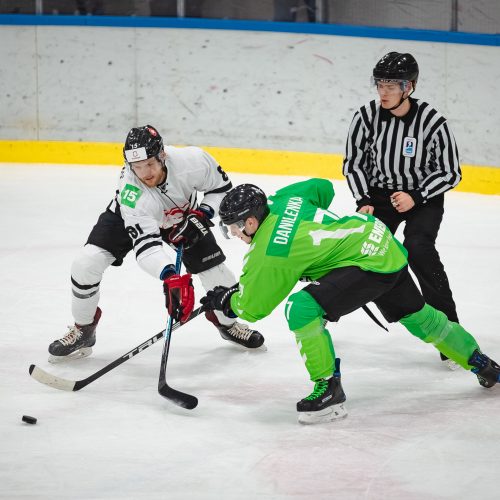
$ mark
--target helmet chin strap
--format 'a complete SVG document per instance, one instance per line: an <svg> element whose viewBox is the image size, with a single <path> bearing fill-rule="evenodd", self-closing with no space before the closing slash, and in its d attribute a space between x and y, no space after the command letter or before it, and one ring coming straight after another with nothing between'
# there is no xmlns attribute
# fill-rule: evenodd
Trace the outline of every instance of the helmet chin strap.
<svg viewBox="0 0 500 500"><path fill-rule="evenodd" d="M401 98L400 97L400 102L396 105L388 109L390 111L394 110L400 107L410 96L414 91L414 88L412 83L412 88L411 90L406 97L403 97L405 92L403 92Z"/></svg>
<svg viewBox="0 0 500 500"><path fill-rule="evenodd" d="M156 156L156 157L161 164L165 172L168 173L168 171L166 165L166 157L162 159L161 159L159 155Z"/></svg>
<svg viewBox="0 0 500 500"><path fill-rule="evenodd" d="M405 98L401 97L400 102L396 105L388 109L390 111L394 110L400 107L407 98Z"/></svg>
<svg viewBox="0 0 500 500"><path fill-rule="evenodd" d="M156 156L156 158L160 163L162 165L162 169L165 173L165 178L157 185L160 185L166 182L168 175L168 170L166 166L166 158L162 159L158 156Z"/></svg>
<svg viewBox="0 0 500 500"><path fill-rule="evenodd" d="M255 233L251 235L247 233L245 229L242 229L241 231L244 235L252 240L253 240L253 238L255 234Z"/></svg>
<svg viewBox="0 0 500 500"><path fill-rule="evenodd" d="M258 225L257 228L253 234L248 234L244 228L242 229L241 230L241 231L244 235L252 240L253 240L254 237L256 233L260 227L262 223L266 216L267 217L267 213L266 215L261 221L258 221Z"/></svg>

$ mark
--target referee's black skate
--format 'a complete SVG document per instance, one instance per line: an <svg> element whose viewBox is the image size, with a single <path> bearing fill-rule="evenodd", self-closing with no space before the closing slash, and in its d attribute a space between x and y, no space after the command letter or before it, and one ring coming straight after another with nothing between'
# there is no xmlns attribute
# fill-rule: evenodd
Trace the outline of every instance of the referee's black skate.
<svg viewBox="0 0 500 500"><path fill-rule="evenodd" d="M468 361L468 364L475 367L471 371L476 374L480 385L489 388L493 387L496 383L500 382L500 366L494 361L478 350L475 350Z"/></svg>
<svg viewBox="0 0 500 500"><path fill-rule="evenodd" d="M57 363L72 359L77 359L89 356L92 352L92 347L96 341L96 328L102 313L101 309L98 307L95 314L93 323L86 325L80 325L68 326L68 333L62 338L51 343L48 349L50 355L48 361L52 363Z"/></svg>
<svg viewBox="0 0 500 500"><path fill-rule="evenodd" d="M313 424L327 422L346 417L347 412L342 404L347 400L341 384L340 365L340 358L335 358L335 371L332 377L325 379L320 379L315 382L314 391L308 396L297 403L297 410L299 413L299 422L303 424Z"/></svg>
<svg viewBox="0 0 500 500"><path fill-rule="evenodd" d="M214 324L218 330L220 334L224 339L251 349L255 349L263 346L265 340L261 333L251 329L246 325L236 321L231 325L224 325L219 322L213 310L209 310L205 312L206 319Z"/></svg>

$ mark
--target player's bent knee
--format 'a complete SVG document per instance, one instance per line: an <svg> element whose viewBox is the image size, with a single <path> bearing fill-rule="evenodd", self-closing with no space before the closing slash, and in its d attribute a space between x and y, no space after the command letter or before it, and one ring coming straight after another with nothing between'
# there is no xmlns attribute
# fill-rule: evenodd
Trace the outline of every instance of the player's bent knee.
<svg viewBox="0 0 500 500"><path fill-rule="evenodd" d="M207 291L213 289L215 286L220 285L230 287L234 285L238 281L234 274L227 266L224 262L223 264L219 264L197 274L201 281L203 286Z"/></svg>
<svg viewBox="0 0 500 500"><path fill-rule="evenodd" d="M71 275L73 280L82 285L94 284L100 282L104 271L115 259L110 253L93 245L85 245L75 258L71 267Z"/></svg>
<svg viewBox="0 0 500 500"><path fill-rule="evenodd" d="M290 330L295 331L299 330L316 320L323 321L324 310L308 292L302 290L291 295L288 299L285 308L285 315Z"/></svg>

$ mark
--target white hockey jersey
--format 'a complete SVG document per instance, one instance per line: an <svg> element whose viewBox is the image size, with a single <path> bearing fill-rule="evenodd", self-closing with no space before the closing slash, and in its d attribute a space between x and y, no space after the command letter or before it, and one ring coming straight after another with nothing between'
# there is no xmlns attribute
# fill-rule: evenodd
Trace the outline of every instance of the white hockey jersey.
<svg viewBox="0 0 500 500"><path fill-rule="evenodd" d="M109 208L122 215L126 229L133 241L133 246L137 261L141 268L156 278L160 277L162 270L174 261L164 249L159 229L169 228L182 221L187 212L198 207L197 192L205 193L200 203L211 208L217 216L220 203L227 192L232 186L226 174L211 155L199 148L191 146L182 148L165 146L166 157L167 177L164 183L154 188L149 187L142 183L129 166L125 165L122 171L116 197Z"/></svg>

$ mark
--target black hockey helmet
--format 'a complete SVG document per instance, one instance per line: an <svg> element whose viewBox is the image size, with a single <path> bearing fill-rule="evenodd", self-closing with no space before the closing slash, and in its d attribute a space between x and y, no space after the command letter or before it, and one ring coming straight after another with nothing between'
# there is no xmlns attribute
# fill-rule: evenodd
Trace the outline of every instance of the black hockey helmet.
<svg viewBox="0 0 500 500"><path fill-rule="evenodd" d="M153 157L157 157L163 150L163 139L157 130L152 125L145 125L147 126L132 128L129 132L126 139L123 150L124 159L129 163L147 159Z"/></svg>
<svg viewBox="0 0 500 500"><path fill-rule="evenodd" d="M243 184L235 187L224 197L219 208L219 216L224 224L229 225L244 221L251 216L255 216L260 224L270 212L269 208L267 204L267 198L263 190L256 186L251 184Z"/></svg>
<svg viewBox="0 0 500 500"><path fill-rule="evenodd" d="M401 80L413 82L413 86L415 87L418 79L419 69L417 62L411 54L407 53L389 52L379 60L373 69L373 80Z"/></svg>

